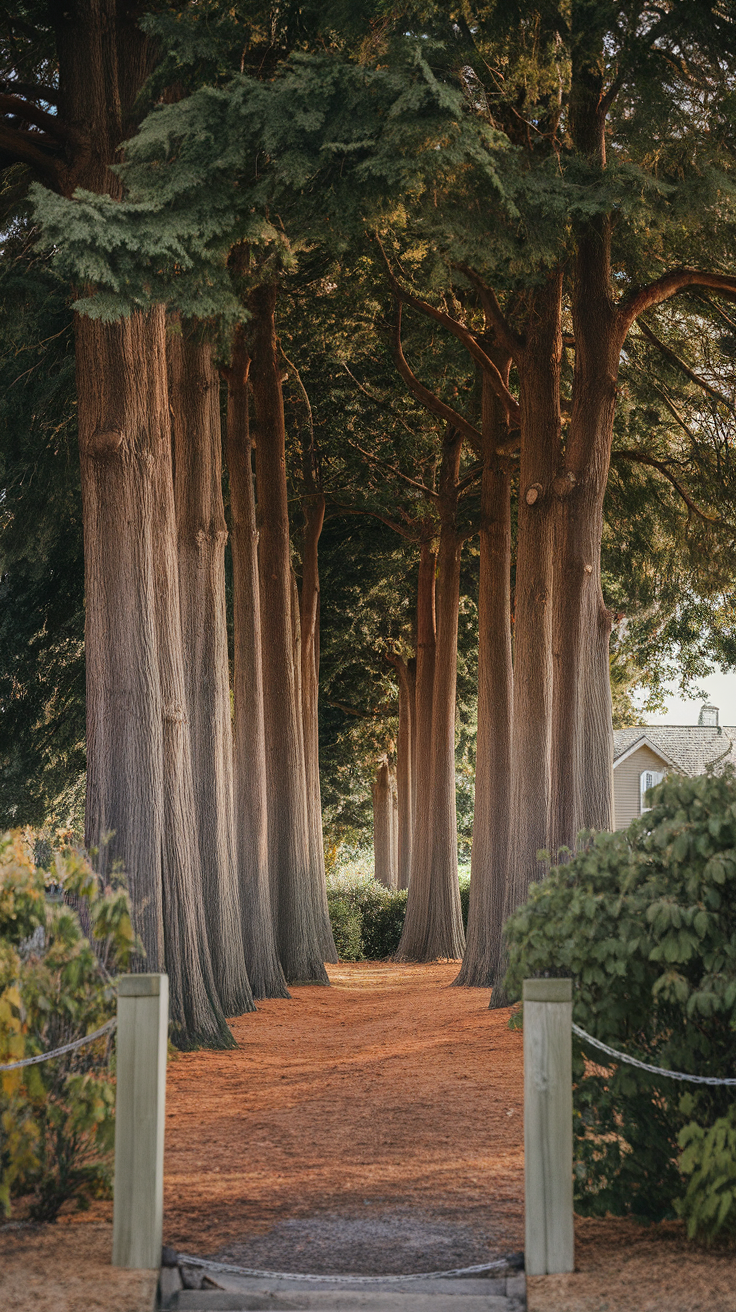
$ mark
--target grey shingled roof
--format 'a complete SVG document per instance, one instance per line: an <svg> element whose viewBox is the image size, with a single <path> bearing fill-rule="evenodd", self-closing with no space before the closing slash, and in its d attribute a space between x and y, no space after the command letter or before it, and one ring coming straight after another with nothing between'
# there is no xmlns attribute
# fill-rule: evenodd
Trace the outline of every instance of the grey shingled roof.
<svg viewBox="0 0 736 1312"><path fill-rule="evenodd" d="M647 740L655 751L659 749L686 774L691 776L704 773L708 766L716 764L719 769L727 763L736 765L736 727L657 725L641 725L614 731L614 763L639 740Z"/></svg>

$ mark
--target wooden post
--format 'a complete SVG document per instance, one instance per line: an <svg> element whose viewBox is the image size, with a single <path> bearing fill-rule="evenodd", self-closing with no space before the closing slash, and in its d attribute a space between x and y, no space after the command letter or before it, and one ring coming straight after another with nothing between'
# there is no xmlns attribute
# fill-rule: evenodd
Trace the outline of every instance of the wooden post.
<svg viewBox="0 0 736 1312"><path fill-rule="evenodd" d="M117 1069L113 1240L112 1265L125 1268L158 1269L161 1259L163 1199L163 1166L166 1068L168 1027L168 976L156 974L129 974L121 977L118 984L117 1035Z"/></svg>
<svg viewBox="0 0 736 1312"><path fill-rule="evenodd" d="M528 1276L570 1272L574 1269L572 1112L572 981L568 979L530 979L523 983L525 1192L525 1268Z"/></svg>

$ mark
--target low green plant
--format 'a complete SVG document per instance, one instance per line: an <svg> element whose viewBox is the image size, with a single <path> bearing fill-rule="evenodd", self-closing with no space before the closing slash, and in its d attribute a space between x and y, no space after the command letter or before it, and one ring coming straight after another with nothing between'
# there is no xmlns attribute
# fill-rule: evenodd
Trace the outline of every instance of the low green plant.
<svg viewBox="0 0 736 1312"><path fill-rule="evenodd" d="M121 882L103 889L87 858L70 847L45 851L49 868L42 869L33 859L38 836L16 832L0 836L0 1063L13 1062L54 1049L96 1030L115 1014L115 988L111 972L124 968L139 947L134 934L127 895ZM89 1045L43 1063L0 1073L0 1207L9 1214L12 1194L31 1194L30 1215L35 1220L54 1221L63 1203L73 1197L82 1208L92 1197L109 1190L114 1121L113 1047L109 1033ZM82 910L98 952L84 933L76 906Z"/></svg>
<svg viewBox="0 0 736 1312"><path fill-rule="evenodd" d="M730 771L692 779L670 776L652 792L652 808L623 832L591 836L569 862L551 871L507 925L510 968L505 982L511 997L519 997L524 977L553 975L573 977L574 1020L589 1033L613 1047L664 1069L725 1078L736 1076L736 779ZM585 1214L631 1214L650 1221L672 1216L682 1207L694 1233L700 1230L712 1238L732 1221L725 1183L717 1210L710 1211L716 1168L719 1181L735 1175L734 1136L720 1124L733 1116L733 1087L696 1086L683 1098L683 1084L598 1057L576 1039L573 1047L576 1209Z"/></svg>
<svg viewBox="0 0 736 1312"><path fill-rule="evenodd" d="M362 919L359 906L347 895L338 893L328 894L328 907L336 950L341 961L358 961L364 959L362 935Z"/></svg>
<svg viewBox="0 0 736 1312"><path fill-rule="evenodd" d="M733 1238L736 1234L736 1106L732 1106L726 1115L718 1118L708 1129L693 1120L683 1127L677 1139L682 1150L679 1160L679 1166L682 1173L689 1178L685 1194L674 1203L678 1214L685 1219L689 1238L699 1238L710 1244L717 1238ZM690 1104L689 1094L681 1100L681 1110L687 1111Z"/></svg>

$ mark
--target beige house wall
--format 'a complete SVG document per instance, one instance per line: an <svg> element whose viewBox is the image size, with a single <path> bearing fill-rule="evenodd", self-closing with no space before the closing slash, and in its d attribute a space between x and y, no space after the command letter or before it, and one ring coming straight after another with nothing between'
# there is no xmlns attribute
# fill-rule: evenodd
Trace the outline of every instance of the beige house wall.
<svg viewBox="0 0 736 1312"><path fill-rule="evenodd" d="M666 772L673 768L649 747L645 745L639 748L618 765L614 766L614 813L616 830L627 827L632 820L640 815L640 774L646 770Z"/></svg>

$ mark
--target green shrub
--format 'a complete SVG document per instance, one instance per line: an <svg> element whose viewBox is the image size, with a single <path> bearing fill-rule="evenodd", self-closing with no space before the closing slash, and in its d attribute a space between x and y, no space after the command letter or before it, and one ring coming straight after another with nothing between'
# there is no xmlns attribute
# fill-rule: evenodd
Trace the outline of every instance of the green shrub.
<svg viewBox="0 0 736 1312"><path fill-rule="evenodd" d="M127 896L122 886L103 890L87 859L71 849L49 854L50 871L39 869L33 861L34 835L0 834L0 1063L12 1062L53 1049L100 1028L115 1012L115 985L108 970L124 967L138 946L133 932ZM109 1033L92 1044L50 1061L0 1074L0 1206L8 1215L12 1194L32 1193L31 1215L34 1220L53 1221L65 1200L75 1198L81 1207L92 1197L109 1190L114 1121L114 1083L111 1065L112 1046ZM82 931L77 913L64 901L48 902L47 884L84 907L94 936L99 942L99 957Z"/></svg>
<svg viewBox="0 0 736 1312"><path fill-rule="evenodd" d="M696 1122L689 1122L679 1133L679 1143L683 1151L679 1160L680 1171L690 1177L684 1197L676 1201L676 1210L686 1220L689 1238L699 1237L709 1243L718 1236L729 1237L736 1235L736 1105L730 1108L727 1116L719 1117L708 1130ZM689 1094L681 1100L687 1109Z"/></svg>
<svg viewBox="0 0 736 1312"><path fill-rule="evenodd" d="M520 995L522 978L543 975L572 976L575 1020L582 1028L611 1046L663 1068L724 1078L736 1076L736 784L732 771L718 777L668 778L653 791L653 808L623 832L595 835L575 857L531 889L529 900L510 920L507 931L510 965L506 983L512 997ZM586 1214L630 1214L652 1220L674 1215L677 1203L689 1217L705 1218L714 1181L705 1146L717 1143L721 1171L736 1173L724 1164L734 1139L715 1127L733 1114L733 1088L695 1086L683 1097L683 1084L598 1058L574 1040L575 1171L577 1209ZM729 1219L729 1208L723 1203L707 1224L711 1236ZM691 1176L683 1200L683 1170Z"/></svg>
<svg viewBox="0 0 736 1312"><path fill-rule="evenodd" d="M340 961L356 961L364 959L363 944L361 935L362 925L360 909L347 895L338 893L328 894L328 907L335 945Z"/></svg>
<svg viewBox="0 0 736 1312"><path fill-rule="evenodd" d="M392 956L398 947L406 912L407 890L389 890L379 884L375 883L366 887L361 899L362 931L365 958L371 960L384 960Z"/></svg>
<svg viewBox="0 0 736 1312"><path fill-rule="evenodd" d="M459 880L460 899L464 930L467 933L470 893L470 875L464 876L461 872Z"/></svg>

